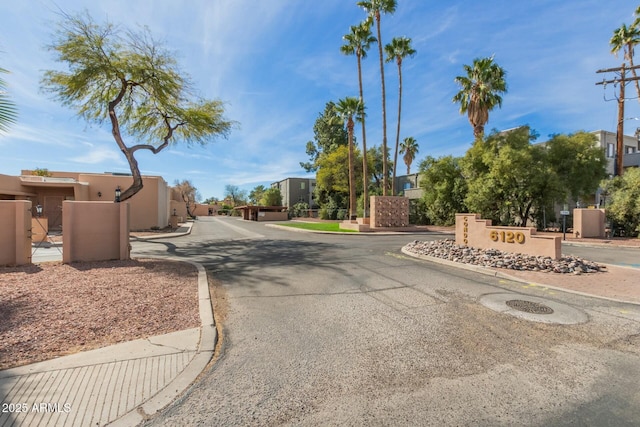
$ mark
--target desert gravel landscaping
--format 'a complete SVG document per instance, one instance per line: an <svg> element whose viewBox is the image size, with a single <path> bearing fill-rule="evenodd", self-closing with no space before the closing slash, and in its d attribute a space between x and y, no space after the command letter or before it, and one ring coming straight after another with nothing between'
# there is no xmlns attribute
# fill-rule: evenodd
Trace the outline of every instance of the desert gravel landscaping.
<svg viewBox="0 0 640 427"><path fill-rule="evenodd" d="M137 259L136 260L65 264L59 263L43 263L36 265L0 269L0 370L118 343L200 326L198 303L197 272L193 265L173 261Z"/></svg>

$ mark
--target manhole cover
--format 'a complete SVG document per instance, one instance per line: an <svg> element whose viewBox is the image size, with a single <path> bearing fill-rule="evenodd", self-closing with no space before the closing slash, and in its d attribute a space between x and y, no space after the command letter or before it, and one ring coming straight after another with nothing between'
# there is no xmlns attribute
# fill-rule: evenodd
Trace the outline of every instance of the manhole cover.
<svg viewBox="0 0 640 427"><path fill-rule="evenodd" d="M537 314L553 314L554 310L546 305L530 301L522 300L510 300L506 301L506 305L513 309L528 313Z"/></svg>

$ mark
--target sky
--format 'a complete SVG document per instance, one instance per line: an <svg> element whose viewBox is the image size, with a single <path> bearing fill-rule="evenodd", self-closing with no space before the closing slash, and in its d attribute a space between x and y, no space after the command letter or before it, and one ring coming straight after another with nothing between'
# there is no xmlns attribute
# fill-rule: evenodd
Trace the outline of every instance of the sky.
<svg viewBox="0 0 640 427"><path fill-rule="evenodd" d="M20 1L0 0L0 67L11 72L2 76L20 116L7 133L0 135L0 174L19 175L22 169L46 168L52 171L129 173L128 164L114 142L108 122L103 125L88 124L39 87L44 70L65 70L46 47L51 41L62 11L71 15L86 11L99 23L109 22L134 30L144 26L175 55L181 69L190 76L199 97L224 101L227 118L239 123L226 139L219 138L204 146L187 146L178 141L156 155L140 150L137 157L142 174L162 176L170 185L177 180L190 180L203 198L224 198L226 184L248 190L290 177L311 177L298 164L309 160L304 146L314 138L313 126L327 102L358 95L357 58L341 54L342 37L367 16L354 0L26 0ZM493 56L496 63L506 70L508 92L504 94L502 107L491 112L485 131L528 125L545 141L551 135L604 129L615 133L617 118L616 87L595 84L616 75L595 71L621 66L623 59L610 53L609 41L615 29L632 23L637 3L628 0L444 1L398 0L395 14L382 16L382 45L399 36L411 37L416 56L403 60L401 140L411 135L418 141L419 151L411 171L427 156L464 155L474 139L471 126L452 99L459 89L454 80L476 58ZM363 64L364 97L367 107L367 145L382 144L381 88L377 46L373 46ZM398 100L398 76L396 63L385 64L388 142L395 145ZM639 103L626 101L625 134L633 135L640 115ZM401 163L398 174L407 171Z"/></svg>

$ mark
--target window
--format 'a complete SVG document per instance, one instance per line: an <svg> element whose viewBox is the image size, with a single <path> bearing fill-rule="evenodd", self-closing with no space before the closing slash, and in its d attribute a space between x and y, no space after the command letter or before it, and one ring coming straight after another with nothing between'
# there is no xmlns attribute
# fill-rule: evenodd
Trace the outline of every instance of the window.
<svg viewBox="0 0 640 427"><path fill-rule="evenodd" d="M405 182L404 184L404 188L403 188L404 190L412 188L411 187L411 182Z"/></svg>
<svg viewBox="0 0 640 427"><path fill-rule="evenodd" d="M635 153L635 147L631 146L627 146L625 147L626 149L626 154L631 154Z"/></svg>
<svg viewBox="0 0 640 427"><path fill-rule="evenodd" d="M303 190L305 189L305 182L301 182L300 189Z"/></svg>
<svg viewBox="0 0 640 427"><path fill-rule="evenodd" d="M607 146L607 157L609 158L613 158L614 156L614 144L612 143L608 143Z"/></svg>

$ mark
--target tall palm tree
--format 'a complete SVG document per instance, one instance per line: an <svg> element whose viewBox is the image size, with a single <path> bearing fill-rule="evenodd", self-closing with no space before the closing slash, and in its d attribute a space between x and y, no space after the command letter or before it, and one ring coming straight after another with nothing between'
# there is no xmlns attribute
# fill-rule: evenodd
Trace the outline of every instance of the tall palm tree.
<svg viewBox="0 0 640 427"><path fill-rule="evenodd" d="M392 182L392 195L396 194L395 182L398 151L400 140L401 107L402 105L402 63L404 58L415 56L416 50L411 47L411 39L407 37L397 37L392 39L391 43L385 46L386 60L387 62L396 61L398 68L399 85L398 98L398 115L393 167Z"/></svg>
<svg viewBox="0 0 640 427"><path fill-rule="evenodd" d="M383 157L383 196L388 195L388 159L386 123L386 103L385 86L384 69L383 52L381 32L381 14L393 14L397 6L396 0L366 0L356 3L367 12L369 16L375 19L376 23L380 70L381 78L382 106L382 121L383 139L382 143Z"/></svg>
<svg viewBox="0 0 640 427"><path fill-rule="evenodd" d="M619 28L615 30L611 39L610 40L611 52L617 56L618 52L622 50L624 59L629 61L631 72L635 80L635 87L640 101L640 84L637 78L637 74L634 65L633 59L635 46L640 43L640 28L634 24L639 23L640 16L633 25L628 27L624 24ZM640 11L640 7L636 12Z"/></svg>
<svg viewBox="0 0 640 427"><path fill-rule="evenodd" d="M411 174L410 173L410 168L413 161L416 155L419 151L419 147L417 142L414 137L406 137L400 145L400 154L404 154L403 158L404 162L407 167L407 175Z"/></svg>
<svg viewBox="0 0 640 427"><path fill-rule="evenodd" d="M17 115L17 111L14 103L10 100L6 94L6 84L4 80L0 78L0 132L4 132L8 131L9 125L15 123ZM0 68L0 73L8 73L8 71L4 69Z"/></svg>
<svg viewBox="0 0 640 427"><path fill-rule="evenodd" d="M359 99L361 104L364 105L362 77L361 60L366 57L371 44L376 42L376 38L372 36L370 28L372 21L370 18L356 26L351 26L349 34L342 37L346 43L341 47L341 52L347 55L355 55L357 59L358 76L359 86ZM364 200L363 215L366 219L368 208L368 190L369 182L367 158L365 119L363 114L361 119L362 127L363 161L363 184L364 192L363 196Z"/></svg>
<svg viewBox="0 0 640 427"><path fill-rule="evenodd" d="M347 97L339 100L335 107L336 112L342 117L347 128L348 134L348 142L349 182L349 220L353 219L357 216L356 205L356 191L354 165L354 146L353 142L354 122L354 115L356 118L362 115L363 111L362 105L356 97Z"/></svg>
<svg viewBox="0 0 640 427"><path fill-rule="evenodd" d="M502 102L501 94L508 92L505 77L506 73L505 70L496 64L493 57L473 59L473 66L465 65L463 67L467 75L455 77L454 81L461 86L461 90L453 97L453 102L460 104L460 114L467 113L470 124L472 125L475 139L480 138L484 135L484 125L488 122L489 116L489 112L497 106L501 108Z"/></svg>

